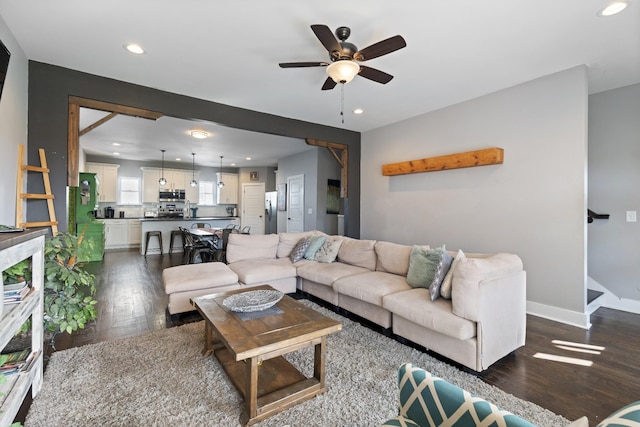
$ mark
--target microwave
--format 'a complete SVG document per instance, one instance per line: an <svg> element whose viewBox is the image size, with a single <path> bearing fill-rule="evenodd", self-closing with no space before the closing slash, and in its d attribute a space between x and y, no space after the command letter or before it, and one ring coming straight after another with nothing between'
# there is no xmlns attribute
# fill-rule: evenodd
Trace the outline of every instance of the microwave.
<svg viewBox="0 0 640 427"><path fill-rule="evenodd" d="M185 190L159 190L159 202L185 202Z"/></svg>

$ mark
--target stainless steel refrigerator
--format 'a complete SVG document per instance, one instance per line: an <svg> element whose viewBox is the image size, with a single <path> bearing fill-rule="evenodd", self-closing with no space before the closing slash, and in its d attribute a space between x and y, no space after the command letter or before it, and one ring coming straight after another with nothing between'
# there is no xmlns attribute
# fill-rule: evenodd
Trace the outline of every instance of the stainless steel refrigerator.
<svg viewBox="0 0 640 427"><path fill-rule="evenodd" d="M271 192L265 192L265 234L277 233L277 194L276 190Z"/></svg>

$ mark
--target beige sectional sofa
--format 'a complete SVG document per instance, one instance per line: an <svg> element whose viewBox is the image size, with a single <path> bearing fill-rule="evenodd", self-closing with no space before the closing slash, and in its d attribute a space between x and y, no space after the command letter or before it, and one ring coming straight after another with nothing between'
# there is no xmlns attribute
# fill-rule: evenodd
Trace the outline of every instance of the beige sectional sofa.
<svg viewBox="0 0 640 427"><path fill-rule="evenodd" d="M526 275L520 258L513 254L462 254L449 272L451 299L438 298L432 302L428 289L410 287L407 282L412 246L372 240L360 240L313 231L302 233L286 233L266 235L230 234L227 250L228 267L238 275L239 285L249 287L266 283L286 293L301 291L323 300L338 308L346 310L391 331L396 335L409 340L476 371L482 371L504 356L524 345L526 326ZM334 262L321 262L305 259L293 263L290 257L292 250L302 238L319 235L339 243L339 251ZM447 252L454 257L457 252Z"/></svg>

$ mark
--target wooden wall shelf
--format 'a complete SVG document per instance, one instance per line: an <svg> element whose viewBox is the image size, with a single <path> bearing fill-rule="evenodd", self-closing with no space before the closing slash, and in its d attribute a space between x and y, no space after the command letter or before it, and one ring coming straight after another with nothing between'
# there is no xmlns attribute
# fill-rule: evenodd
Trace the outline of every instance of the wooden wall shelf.
<svg viewBox="0 0 640 427"><path fill-rule="evenodd" d="M495 147L486 149L422 159L383 165L382 172L383 176L391 176L454 169L499 164L502 164L504 160L504 149Z"/></svg>

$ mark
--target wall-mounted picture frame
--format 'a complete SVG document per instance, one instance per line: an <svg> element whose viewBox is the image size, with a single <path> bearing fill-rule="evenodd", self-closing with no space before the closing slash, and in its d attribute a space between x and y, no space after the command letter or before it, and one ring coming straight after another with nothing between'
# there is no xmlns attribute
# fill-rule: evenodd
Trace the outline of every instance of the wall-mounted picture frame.
<svg viewBox="0 0 640 427"><path fill-rule="evenodd" d="M249 173L250 181L258 181L259 179L258 173L257 171L253 171Z"/></svg>
<svg viewBox="0 0 640 427"><path fill-rule="evenodd" d="M287 188L287 184L286 183L282 183L277 185L277 210L280 211L286 211L286 200L287 196L286 192Z"/></svg>

